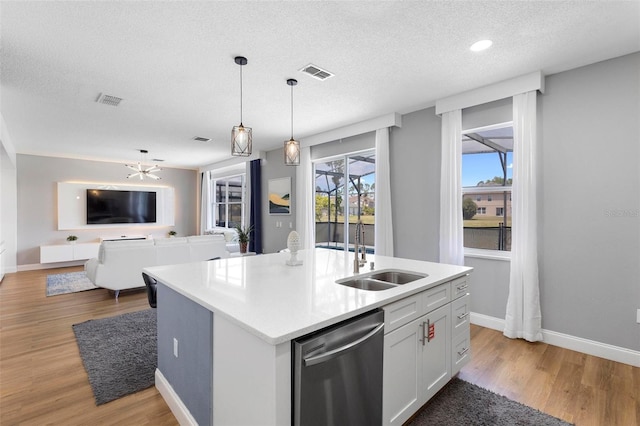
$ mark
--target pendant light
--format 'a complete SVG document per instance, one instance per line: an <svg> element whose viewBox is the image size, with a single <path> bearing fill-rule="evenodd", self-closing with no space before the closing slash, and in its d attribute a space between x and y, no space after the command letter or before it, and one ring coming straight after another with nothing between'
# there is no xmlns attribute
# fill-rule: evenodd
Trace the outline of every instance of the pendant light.
<svg viewBox="0 0 640 426"><path fill-rule="evenodd" d="M240 125L232 128L231 141L232 145L231 150L231 154L235 156L250 156L252 151L252 129L248 127L244 127L242 121L242 67L248 63L247 58L240 56L234 58L236 64L240 65Z"/></svg>
<svg viewBox="0 0 640 426"><path fill-rule="evenodd" d="M297 80L293 79L288 79L287 83L291 88L291 136L290 140L284 142L284 159L285 165L291 165L296 166L300 164L300 145L299 141L295 140L293 136L293 86L297 85Z"/></svg>
<svg viewBox="0 0 640 426"><path fill-rule="evenodd" d="M134 171L136 173L132 173L127 176L128 179L132 178L139 177L140 180L144 180L145 177L150 178L156 180L160 180L161 178L153 173L163 170L156 165L144 168L143 163L144 158L149 151L142 149L138 151L140 151L141 156L141 160L135 165L124 165L129 169Z"/></svg>

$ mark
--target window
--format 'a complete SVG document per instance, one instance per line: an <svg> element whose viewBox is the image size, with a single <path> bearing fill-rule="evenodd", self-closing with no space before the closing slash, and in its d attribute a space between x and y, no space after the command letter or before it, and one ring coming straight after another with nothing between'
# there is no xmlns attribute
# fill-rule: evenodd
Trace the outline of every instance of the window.
<svg viewBox="0 0 640 426"><path fill-rule="evenodd" d="M245 214L245 196L246 192L245 179L245 174L239 174L239 175L215 178L211 178L211 192L210 196L211 210L211 223L218 227L232 228L243 223Z"/></svg>
<svg viewBox="0 0 640 426"><path fill-rule="evenodd" d="M364 244L368 253L374 253L375 215L375 151L368 151L360 153L320 160L314 162L315 183L315 201L316 247L330 248L344 251L345 246L352 251L355 243L355 226L360 220L363 224L364 236Z"/></svg>
<svg viewBox="0 0 640 426"><path fill-rule="evenodd" d="M469 248L510 251L511 245L511 193L512 171L513 131L511 123L465 131L462 136L462 175L464 247Z"/></svg>

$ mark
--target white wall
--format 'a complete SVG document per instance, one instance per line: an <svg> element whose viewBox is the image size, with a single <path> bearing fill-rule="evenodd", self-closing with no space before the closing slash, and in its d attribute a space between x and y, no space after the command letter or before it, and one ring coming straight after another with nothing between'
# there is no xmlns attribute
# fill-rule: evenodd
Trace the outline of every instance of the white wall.
<svg viewBox="0 0 640 426"><path fill-rule="evenodd" d="M39 246L43 244L52 244L63 243L71 232L78 236L80 242L97 241L102 235L130 234L152 235L157 238L165 236L170 229L175 229L179 235L193 235L197 233L196 223L197 211L196 189L197 171L191 170L164 168L159 174L162 179L158 183L175 188L175 227L142 225L105 229L58 230L57 210L57 182L97 182L127 185L132 183L125 178L128 174L124 164L27 155L18 154L17 159L17 261L18 269L28 269L33 265L39 264Z"/></svg>

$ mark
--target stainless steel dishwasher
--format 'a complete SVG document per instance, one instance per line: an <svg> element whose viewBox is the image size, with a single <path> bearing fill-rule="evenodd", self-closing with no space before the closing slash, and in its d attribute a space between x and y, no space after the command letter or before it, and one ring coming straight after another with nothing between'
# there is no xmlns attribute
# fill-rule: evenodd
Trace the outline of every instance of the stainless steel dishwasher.
<svg viewBox="0 0 640 426"><path fill-rule="evenodd" d="M310 425L335 426L378 425L382 424L382 386L384 313L380 310L376 310L293 341L293 424L306 426Z"/></svg>

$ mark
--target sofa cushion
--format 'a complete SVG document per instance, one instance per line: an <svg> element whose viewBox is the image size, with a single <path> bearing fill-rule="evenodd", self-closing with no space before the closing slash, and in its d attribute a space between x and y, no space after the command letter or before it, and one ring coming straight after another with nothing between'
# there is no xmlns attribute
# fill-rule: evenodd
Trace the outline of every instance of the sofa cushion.
<svg viewBox="0 0 640 426"><path fill-rule="evenodd" d="M171 238L159 239L155 241L157 256L157 265L161 265L185 263L191 262L189 244L187 238L180 238Z"/></svg>
<svg viewBox="0 0 640 426"><path fill-rule="evenodd" d="M155 244L153 240L114 240L112 241L104 241L100 244L99 251L98 255L99 263L105 263L105 250L109 250L111 248L136 248L151 247Z"/></svg>

